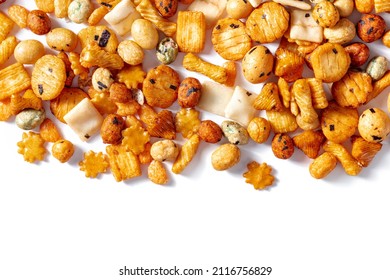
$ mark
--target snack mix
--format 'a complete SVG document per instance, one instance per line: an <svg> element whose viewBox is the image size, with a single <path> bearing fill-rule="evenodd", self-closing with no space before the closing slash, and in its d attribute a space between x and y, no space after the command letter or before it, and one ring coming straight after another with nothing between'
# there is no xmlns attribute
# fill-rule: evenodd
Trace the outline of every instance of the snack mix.
<svg viewBox="0 0 390 280"><path fill-rule="evenodd" d="M109 171L118 182L141 176L143 171L151 182L161 185L169 183L171 175L183 173L193 160L203 145L216 145L209 159L214 172L240 168L239 162L243 160L248 169L240 171L245 181L258 190L268 189L275 181L271 167L264 161L246 159L241 150L245 144L266 145L279 160L286 160L301 152L309 162L308 173L315 179L325 178L339 163L347 175L356 176L370 164L390 132L389 112L369 102L378 96L389 94L390 76L387 57L369 51L373 41L385 50L390 47L390 35L384 13L390 13L390 0L223 0L38 0L24 8L25 1L0 1L0 121L14 122L22 131L17 151L29 163L41 161L50 154L61 163L75 160L87 178L96 178ZM81 147L63 136L64 127L92 146L89 151L75 151ZM239 78L258 87L258 92L251 92L238 84ZM224 117L222 122L201 117L202 111ZM207 56L211 51L221 59L212 61ZM105 147L102 151L94 151L96 142ZM26 38L22 41L18 37L22 28ZM77 31L72 29L76 25L81 28ZM386 105L390 107L390 94Z"/></svg>

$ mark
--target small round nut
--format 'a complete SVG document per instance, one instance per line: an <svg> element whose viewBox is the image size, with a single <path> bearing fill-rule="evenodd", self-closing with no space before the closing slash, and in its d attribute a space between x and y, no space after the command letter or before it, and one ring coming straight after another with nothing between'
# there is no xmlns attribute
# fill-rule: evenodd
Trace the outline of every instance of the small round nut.
<svg viewBox="0 0 390 280"><path fill-rule="evenodd" d="M101 131L100 131L103 142L103 143L108 144L116 144L120 142L122 138L122 134L121 133L122 131L125 127L125 122L121 116L117 114L108 114L104 119L101 127Z"/></svg>
<svg viewBox="0 0 390 280"><path fill-rule="evenodd" d="M144 52L142 48L135 42L132 40L125 40L118 44L118 46L117 51L119 55L123 60L125 62L130 65L137 65L142 63L144 58Z"/></svg>
<svg viewBox="0 0 390 280"><path fill-rule="evenodd" d="M354 8L354 0L335 0L333 3L334 5L338 10L341 18L345 18L350 16L353 12Z"/></svg>
<svg viewBox="0 0 390 280"><path fill-rule="evenodd" d="M136 19L133 23L131 27L131 34L135 42L142 48L147 50L154 49L155 49L158 43L158 31L150 21L143 19Z"/></svg>
<svg viewBox="0 0 390 280"><path fill-rule="evenodd" d="M220 171L226 170L232 167L237 164L240 160L240 150L236 145L229 143L225 144L223 144L216 149L212 154L211 157L211 161L212 165L215 170Z"/></svg>
<svg viewBox="0 0 390 280"><path fill-rule="evenodd" d="M365 42L370 43L375 41L381 38L385 32L386 28L386 23L384 19L380 16L376 14L363 14L357 24L357 34L360 39Z"/></svg>
<svg viewBox="0 0 390 280"><path fill-rule="evenodd" d="M229 17L232 18L236 19L247 18L254 8L253 7L250 3L249 1L243 0L229 0L226 5L226 11Z"/></svg>
<svg viewBox="0 0 390 280"><path fill-rule="evenodd" d="M381 142L387 137L390 132L390 118L385 112L378 108L371 108L364 111L359 118L358 129L360 134L366 141L371 142Z"/></svg>
<svg viewBox="0 0 390 280"><path fill-rule="evenodd" d="M355 43L350 44L344 48L345 50L349 55L351 59L351 66L358 67L364 65L367 61L370 55L370 50L368 46L366 44L357 42Z"/></svg>
<svg viewBox="0 0 390 280"><path fill-rule="evenodd" d="M170 161L174 161L178 155L179 151L179 148L175 142L171 140L166 139L164 140L158 141L152 144L150 151L150 154L154 160L159 161L163 161L167 160Z"/></svg>
<svg viewBox="0 0 390 280"><path fill-rule="evenodd" d="M215 143L219 142L222 138L223 134L221 127L217 124L211 120L206 120L202 121L199 127L198 134L201 139L202 140L209 143Z"/></svg>
<svg viewBox="0 0 390 280"><path fill-rule="evenodd" d="M163 185L167 183L169 181L168 174L162 162L155 160L151 160L153 161L149 164L147 172L148 174L148 178L154 183L159 185Z"/></svg>
<svg viewBox="0 0 390 280"><path fill-rule="evenodd" d="M321 26L325 28L329 28L335 26L339 20L340 18L339 12L337 8L329 1L322 1L314 6L312 14L314 20Z"/></svg>
<svg viewBox="0 0 390 280"><path fill-rule="evenodd" d="M78 42L78 38L76 34L72 31L68 29L64 28L53 28L46 36L46 41L48 46L53 49L59 51L72 52L77 46Z"/></svg>
<svg viewBox="0 0 390 280"><path fill-rule="evenodd" d="M95 70L92 76L92 82L93 88L97 91L102 92L108 92L111 86L114 81L113 75L111 73L107 68L104 68L100 67Z"/></svg>
<svg viewBox="0 0 390 280"><path fill-rule="evenodd" d="M271 147L274 154L277 158L283 159L287 159L291 157L293 155L294 151L294 144L292 138L287 134L282 133L278 133L277 135L276 133L272 141Z"/></svg>
<svg viewBox="0 0 390 280"><path fill-rule="evenodd" d="M51 21L47 14L44 12L40 10L33 10L29 12L27 19L27 27L34 33L38 35L43 35L48 33L51 29Z"/></svg>
<svg viewBox="0 0 390 280"><path fill-rule="evenodd" d="M202 86L199 80L195 78L191 77L188 77L181 81L178 91L178 101L179 105L183 108L192 108L196 106L199 102L201 96Z"/></svg>
<svg viewBox="0 0 390 280"><path fill-rule="evenodd" d="M74 152L74 146L70 141L63 139L62 139L55 142L52 147L52 155L62 163L69 161L69 159L73 156Z"/></svg>
<svg viewBox="0 0 390 280"><path fill-rule="evenodd" d="M260 117L254 117L249 123L247 129L248 132L251 139L258 143L262 143L266 142L270 134L271 130L271 126L268 120L264 118Z"/></svg>
<svg viewBox="0 0 390 280"><path fill-rule="evenodd" d="M384 35L382 39L383 44L387 47L390 48L390 30L388 31L384 34Z"/></svg>
<svg viewBox="0 0 390 280"><path fill-rule="evenodd" d="M133 98L131 91L127 88L125 84L116 82L115 82L110 86L109 90L111 102L112 101L116 103L126 103L132 100Z"/></svg>
<svg viewBox="0 0 390 280"><path fill-rule="evenodd" d="M324 28L324 36L327 41L331 43L343 44L347 43L351 41L355 38L356 34L356 30L355 26L353 22L346 18L343 18L338 21L336 25L333 26L328 28Z"/></svg>
<svg viewBox="0 0 390 280"><path fill-rule="evenodd" d="M20 42L16 47L14 51L14 56L17 61L23 64L33 64L46 53L45 52L44 46L40 41L32 39L28 39L30 40L25 40Z"/></svg>

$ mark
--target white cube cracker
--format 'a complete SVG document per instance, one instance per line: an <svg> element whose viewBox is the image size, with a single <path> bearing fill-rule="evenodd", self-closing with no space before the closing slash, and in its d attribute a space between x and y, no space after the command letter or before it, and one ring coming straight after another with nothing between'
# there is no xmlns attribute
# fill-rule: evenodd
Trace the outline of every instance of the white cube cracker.
<svg viewBox="0 0 390 280"><path fill-rule="evenodd" d="M323 40L323 28L314 20L310 11L306 11L295 9L291 11L290 22L290 39L309 41L310 42L321 43Z"/></svg>
<svg viewBox="0 0 390 280"><path fill-rule="evenodd" d="M79 136L82 141L87 141L89 138L100 130L103 120L102 116L94 106L92 102L87 98L85 98L80 102L71 110L64 116L64 120L75 133Z"/></svg>
<svg viewBox="0 0 390 280"><path fill-rule="evenodd" d="M249 92L245 89L239 86L236 86L231 99L227 105L225 109L225 117L238 122L242 125L246 127L254 116L256 111L253 106L254 101L257 95Z"/></svg>
<svg viewBox="0 0 390 280"><path fill-rule="evenodd" d="M225 116L225 109L231 98L233 94L233 88L228 87L213 81L204 81L202 85L202 93L198 107L208 112L221 116Z"/></svg>
<svg viewBox="0 0 390 280"><path fill-rule="evenodd" d="M141 18L141 15L136 10L134 5L131 0L123 0L115 6L110 12L106 14L104 18L110 25L114 32L121 36L125 35L127 33L131 30L132 23L137 19Z"/></svg>

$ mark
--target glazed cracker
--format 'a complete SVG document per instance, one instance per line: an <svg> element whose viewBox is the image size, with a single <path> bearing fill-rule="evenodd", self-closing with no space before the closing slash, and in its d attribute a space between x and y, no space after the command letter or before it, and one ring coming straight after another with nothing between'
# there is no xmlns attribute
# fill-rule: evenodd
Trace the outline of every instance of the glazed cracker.
<svg viewBox="0 0 390 280"><path fill-rule="evenodd" d="M218 21L212 32L212 38L211 38L215 51L225 59L230 60L241 60L250 49L252 45L251 38L247 34L245 30L245 25L241 21L234 19L229 18L225 18Z"/></svg>
<svg viewBox="0 0 390 280"><path fill-rule="evenodd" d="M13 94L18 93L29 88L31 84L31 80L29 75L22 63L16 63L0 70L0 100L3 100L9 97Z"/></svg>
<svg viewBox="0 0 390 280"><path fill-rule="evenodd" d="M39 59L35 64L32 73L31 83L34 93L43 100L51 100L57 97L61 92L65 85L66 77L66 69L65 64L62 59L57 57L53 55L45 55Z"/></svg>

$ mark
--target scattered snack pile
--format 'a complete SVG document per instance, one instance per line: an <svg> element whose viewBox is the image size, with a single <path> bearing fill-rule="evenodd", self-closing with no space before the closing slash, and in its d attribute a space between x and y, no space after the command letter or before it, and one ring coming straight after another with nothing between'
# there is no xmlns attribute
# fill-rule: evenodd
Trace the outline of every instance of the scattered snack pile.
<svg viewBox="0 0 390 280"><path fill-rule="evenodd" d="M380 13L390 13L390 0L312 0L308 2L296 0L179 0L117 0L35 0L36 9L30 10L11 1L0 0L0 121L14 121L20 129L27 130L17 144L19 153L30 163L43 160L47 153L47 142L51 143L51 155L64 164L74 156L75 146L61 135L61 127L67 125L84 141L99 136L106 147L105 151L86 151L78 164L87 177L93 178L110 170L117 182L141 176L141 165L148 165L147 176L154 183L164 185L170 180L164 161L172 161L172 173L179 174L191 163L201 142L217 143L224 139L211 155L212 167L218 171L228 170L242 160L239 147L250 142L265 143L272 134L271 148L276 157L283 160L291 157L296 147L312 160L308 170L315 179L325 178L339 162L348 175L357 176L373 159L390 132L389 114L379 108L369 108L360 113L357 109L387 91L390 84L387 56L370 57L370 43L377 41L390 49L390 31L386 31L386 22ZM272 168L267 163L251 161L243 172L244 179L256 189L265 189L273 184ZM44 37L51 52L46 52L44 44L34 39L19 40L10 32L16 27ZM208 41L225 62L219 66L200 57ZM170 65L182 52L182 65L188 75L195 72L206 77L203 82L192 76L181 77ZM251 92L236 83L238 73L251 84L263 84L261 92ZM200 118L201 110L227 118L221 124ZM142 64L151 49L160 63L148 69ZM65 27L68 21L83 26L77 34ZM267 43L278 43L274 54L267 47ZM357 14L361 17L356 24L350 20L352 13ZM186 139L181 147L176 140L177 133ZM52 21L62 22L61 27L54 29ZM304 68L311 74L304 78ZM258 113L265 110L264 118Z"/></svg>

